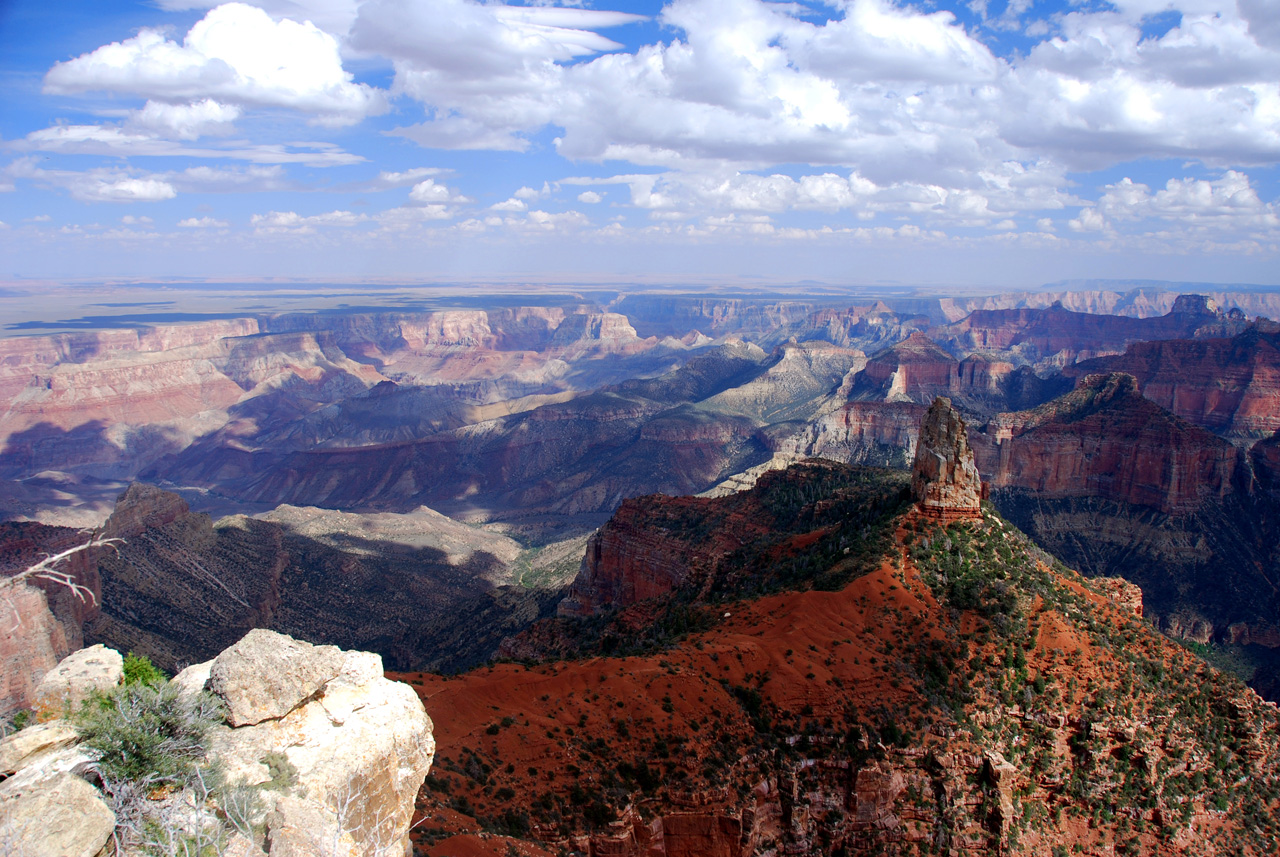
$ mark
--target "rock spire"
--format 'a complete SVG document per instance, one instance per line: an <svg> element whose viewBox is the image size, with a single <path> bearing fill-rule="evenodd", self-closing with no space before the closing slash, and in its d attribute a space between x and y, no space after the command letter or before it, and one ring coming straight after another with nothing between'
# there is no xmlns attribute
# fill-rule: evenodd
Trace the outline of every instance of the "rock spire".
<svg viewBox="0 0 1280 857"><path fill-rule="evenodd" d="M984 496L984 486L975 464L973 452L969 445L965 424L947 397L937 397L923 419L917 444L912 476L912 494L920 509L926 516L949 520L981 517L980 502Z"/></svg>

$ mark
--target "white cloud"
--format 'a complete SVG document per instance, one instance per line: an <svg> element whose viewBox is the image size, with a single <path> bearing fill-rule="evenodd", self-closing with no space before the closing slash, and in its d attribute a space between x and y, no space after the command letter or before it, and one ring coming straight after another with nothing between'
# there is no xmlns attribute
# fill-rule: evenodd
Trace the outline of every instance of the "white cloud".
<svg viewBox="0 0 1280 857"><path fill-rule="evenodd" d="M256 163L273 164L297 163L305 166L322 167L342 166L363 162L365 158L345 151L333 144L322 142L295 142L284 144L249 144L242 142L220 148L207 145L197 147L159 138L136 129L129 130L113 125L58 125L30 133L21 141L13 144L13 148L72 154L104 155L116 157L143 156L159 157L170 156L243 160Z"/></svg>
<svg viewBox="0 0 1280 857"><path fill-rule="evenodd" d="M588 204L599 204L604 198L602 194L594 191L584 191L577 196L577 199L581 202Z"/></svg>
<svg viewBox="0 0 1280 857"><path fill-rule="evenodd" d="M513 196L518 199L529 201L533 201L550 195L554 191L549 183L544 182L540 190L527 186L523 186L514 192Z"/></svg>
<svg viewBox="0 0 1280 857"><path fill-rule="evenodd" d="M153 178L115 178L90 174L83 183L72 185L70 189L73 197L87 201L130 202L150 202L166 200L175 197L177 192L169 182Z"/></svg>
<svg viewBox="0 0 1280 857"><path fill-rule="evenodd" d="M358 3L354 0L252 0L252 5L259 7L276 19L289 18L298 21L310 21L328 33L340 36L346 33L355 19ZM222 4L225 0L157 0L156 5L163 9L177 11L214 8Z"/></svg>
<svg viewBox="0 0 1280 857"><path fill-rule="evenodd" d="M328 227L345 228L354 226L369 220L369 216L346 211L337 210L327 213L309 216L304 216L292 211L271 211L265 214L253 214L250 221L256 232L260 234L313 234L318 227Z"/></svg>
<svg viewBox="0 0 1280 857"><path fill-rule="evenodd" d="M421 167L399 172L381 171L372 186L379 189L389 189L416 184L426 178L446 172L439 168Z"/></svg>
<svg viewBox="0 0 1280 857"><path fill-rule="evenodd" d="M879 185L856 173L843 176L832 173L804 175L797 178L779 174L764 176L742 172L718 175L689 172L671 172L656 174L628 174L605 178L567 178L561 182L573 185L625 184L629 187L632 205L653 211L771 213L803 210L849 212L866 220L880 213L923 215L952 224L978 226L1024 211L1059 209L1077 202L1057 187L1065 181L1061 171L1045 165L1024 166L1015 162L1006 162L964 177L962 186L947 186L908 181Z"/></svg>
<svg viewBox="0 0 1280 857"><path fill-rule="evenodd" d="M1069 228L1077 232L1095 232L1110 231L1110 226L1104 216L1097 208L1091 206L1082 208L1078 217L1068 222Z"/></svg>
<svg viewBox="0 0 1280 857"><path fill-rule="evenodd" d="M470 202L469 198L457 193L445 185L437 183L434 179L429 178L414 185L409 194L410 201L422 204L441 204Z"/></svg>
<svg viewBox="0 0 1280 857"><path fill-rule="evenodd" d="M54 93L105 91L130 93L165 102L212 99L219 103L291 108L311 114L317 123L347 125L386 108L383 92L353 81L353 76L342 68L337 39L313 25L287 19L275 21L263 10L241 3L227 3L214 8L191 28L182 44L169 40L160 30L142 29L136 36L55 65L45 76L45 90ZM156 115L161 118L166 110L157 107Z"/></svg>
<svg viewBox="0 0 1280 857"><path fill-rule="evenodd" d="M585 10L560 10L531 29L533 11L460 0L441 0L428 8L405 0L373 0L361 6L351 33L354 45L393 60L396 90L424 104L427 121L394 132L431 147L526 150L532 134L548 126L564 129L555 142L559 153L571 159L624 161L706 174L798 163L846 167L883 186L907 182L971 194L952 197L950 205L977 205L966 177L1016 164L1029 171L1055 170L1060 181L1044 193L1049 208L1069 205L1062 173L1143 158L1174 156L1247 163L1280 161L1280 89L1280 54L1255 0L1240 8L1214 0L1182 0L1182 22L1158 39L1142 38L1142 19L1167 7L1145 0L1110 11L1074 11L1054 19L1054 37L1042 39L1026 57L999 58L948 12L930 12L881 0L838 0L832 20L814 22L804 7L753 0L674 0L661 15L675 35L668 42L582 59L612 46L594 30L613 21ZM1029 1L1017 0L991 26L1009 27L1031 9Z"/></svg>
<svg viewBox="0 0 1280 857"><path fill-rule="evenodd" d="M1126 178L1107 187L1097 206L1111 220L1129 221L1153 218L1224 229L1280 228L1280 219L1275 204L1262 202L1246 174L1228 170L1220 179L1212 180L1170 178L1163 189L1152 194L1149 187Z"/></svg>
<svg viewBox="0 0 1280 857"><path fill-rule="evenodd" d="M490 206L490 210L513 212L522 212L527 210L528 206L523 200L512 197L505 201Z"/></svg>
<svg viewBox="0 0 1280 857"><path fill-rule="evenodd" d="M177 226L181 228L196 229L221 228L227 228L230 224L226 221L220 220L207 216L199 218L188 218L178 221Z"/></svg>
<svg viewBox="0 0 1280 857"><path fill-rule="evenodd" d="M27 157L12 162L4 171L10 178L24 178L50 186L64 188L74 199L90 202L151 202L167 200L176 196L177 192L172 183L162 177L112 168L101 168L87 171L47 170L39 167L33 158Z"/></svg>
<svg viewBox="0 0 1280 857"><path fill-rule="evenodd" d="M155 222L152 218L145 216L140 216L126 215L121 217L121 223L128 225L151 225Z"/></svg>
<svg viewBox="0 0 1280 857"><path fill-rule="evenodd" d="M194 140L207 135L226 136L234 131L233 122L243 113L239 106L221 104L209 98L186 104L171 104L149 99L142 109L132 112L125 127L163 138L186 140Z"/></svg>

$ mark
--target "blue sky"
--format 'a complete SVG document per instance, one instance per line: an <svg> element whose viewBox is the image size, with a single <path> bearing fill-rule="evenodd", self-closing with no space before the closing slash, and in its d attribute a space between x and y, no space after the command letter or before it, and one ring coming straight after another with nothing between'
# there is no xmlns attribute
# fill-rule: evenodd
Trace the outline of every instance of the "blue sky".
<svg viewBox="0 0 1280 857"><path fill-rule="evenodd" d="M1280 1L1138 0L1070 3L989 0L915 5L878 0L795 3L719 0L521 6L456 0L157 0L151 2L0 3L0 55L6 95L0 118L0 277L320 277L328 279L678 279L682 276L1020 286L1072 277L1132 277L1280 284Z"/></svg>

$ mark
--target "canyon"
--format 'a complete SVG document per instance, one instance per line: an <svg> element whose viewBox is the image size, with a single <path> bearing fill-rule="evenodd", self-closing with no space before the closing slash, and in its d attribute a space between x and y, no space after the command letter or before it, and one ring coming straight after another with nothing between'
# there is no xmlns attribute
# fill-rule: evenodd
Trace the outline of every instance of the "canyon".
<svg viewBox="0 0 1280 857"><path fill-rule="evenodd" d="M187 509L175 518L150 509L120 554L88 562L108 605L97 611L50 605L69 647L90 627L90 638L142 650L170 665L203 657L231 631L199 651L185 651L177 621L165 630L156 617L193 609L238 632L260 624L349 646L376 648L395 666L463 667L489 657L503 636L552 611L556 586L568 585L577 546L635 497L741 492L771 471L812 457L906 469L916 457L919 420L936 397L947 397L970 424L968 439L991 502L1034 538L1092 576L1128 575L1146 588L1149 622L1186 639L1252 647L1280 642L1280 603L1267 593L1277 580L1274 446L1278 361L1275 325L1240 308L1261 306L1258 295L1186 295L1139 291L1122 296L1097 292L957 300L882 299L851 306L837 301L625 295L603 302L568 298L547 305L374 312L264 313L243 318L0 339L0 384L8 398L0 418L0 504L9 518L58 526L99 525L128 513L133 481L156 485ZM325 605L308 595L288 620L296 594L330 589L348 573L375 591L409 593L360 612L335 593ZM430 541L397 541L369 522L399 515L426 533L457 522L452 543L472 546L461 560ZM472 615L490 616L503 630L461 647L457 634ZM409 602L452 617L410 634ZM207 549L209 573L236 596L191 576L192 557ZM1212 567L1231 556L1231 586L1214 588ZM390 629L378 638L351 630L373 615ZM552 556L554 571L526 573L529 557ZM234 568L236 553L255 557L256 577ZM147 590L136 567L164 582Z"/></svg>
<svg viewBox="0 0 1280 857"><path fill-rule="evenodd" d="M1280 698L1280 439L1276 324L1256 316L1257 295L1068 292L984 299L833 301L628 295L543 306L295 313L1 340L0 574L11 575L96 533L110 543L74 555L63 567L85 597L47 580L0 593L17 630L0 647L6 672L0 714L26 708L64 655L94 642L148 657L170 673L211 659L265 628L316 644L368 651L415 690L435 724L436 762L416 800L413 851L429 855L585 852L621 856L859 853L1266 853L1280 834L1280 714L1264 697Z"/></svg>

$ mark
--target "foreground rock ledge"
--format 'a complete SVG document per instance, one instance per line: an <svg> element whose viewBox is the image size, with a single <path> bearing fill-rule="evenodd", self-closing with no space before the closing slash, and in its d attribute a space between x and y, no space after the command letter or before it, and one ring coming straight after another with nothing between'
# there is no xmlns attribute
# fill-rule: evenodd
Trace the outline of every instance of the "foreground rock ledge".
<svg viewBox="0 0 1280 857"><path fill-rule="evenodd" d="M416 797L434 758L432 723L411 687L385 679L379 655L306 644L275 632L256 630L212 661L185 669L172 683L189 694L208 688L227 704L228 722L213 727L206 761L220 769L229 785L272 786L260 789L265 825L259 848L272 857L319 855L333 857L403 857L411 851L408 835ZM37 857L94 856L109 837L115 819L95 788L79 776L90 766L66 724L52 724L0 740L0 756L14 775L0 784L0 837L0 851ZM245 725L233 725L248 711L266 717ZM33 818L58 818L57 825L24 823ZM63 829L76 830L76 842L64 842Z"/></svg>

